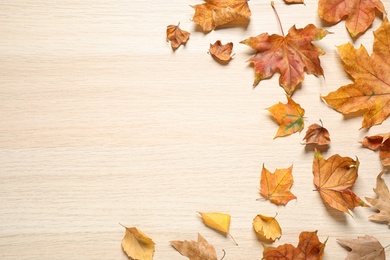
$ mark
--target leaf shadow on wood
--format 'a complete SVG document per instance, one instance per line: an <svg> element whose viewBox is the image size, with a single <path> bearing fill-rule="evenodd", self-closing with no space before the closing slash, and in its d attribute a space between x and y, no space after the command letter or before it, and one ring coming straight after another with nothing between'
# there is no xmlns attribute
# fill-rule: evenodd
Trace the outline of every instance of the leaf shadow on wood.
<svg viewBox="0 0 390 260"><path fill-rule="evenodd" d="M264 237L261 236L254 231L253 231L255 234L258 241L263 244L272 244L274 241L272 239L268 239Z"/></svg>
<svg viewBox="0 0 390 260"><path fill-rule="evenodd" d="M324 203L324 205L327 211L328 215L334 219L336 221L345 225L347 224L347 214L345 213L335 209Z"/></svg>
<svg viewBox="0 0 390 260"><path fill-rule="evenodd" d="M307 153L312 152L316 149L320 151L322 153L326 153L330 147L331 146L327 144L327 145L310 144L301 143L304 145L305 145L305 152Z"/></svg>
<svg viewBox="0 0 390 260"><path fill-rule="evenodd" d="M229 63L230 61L231 63L232 58L230 60L224 61L219 59L213 55L210 54L214 60L216 62L223 66L227 66ZM230 56L232 57L234 56Z"/></svg>

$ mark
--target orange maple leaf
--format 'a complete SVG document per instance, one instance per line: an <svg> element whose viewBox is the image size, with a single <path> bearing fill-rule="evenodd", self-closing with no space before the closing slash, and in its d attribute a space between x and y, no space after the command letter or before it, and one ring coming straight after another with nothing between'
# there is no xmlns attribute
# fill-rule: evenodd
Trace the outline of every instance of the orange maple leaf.
<svg viewBox="0 0 390 260"><path fill-rule="evenodd" d="M292 193L291 193L290 189L293 183L292 166L286 169L276 169L274 174L273 174L265 168L264 163L261 174L260 187L260 194L264 197L268 199L273 203L277 205L285 205L291 200L297 197Z"/></svg>
<svg viewBox="0 0 390 260"><path fill-rule="evenodd" d="M248 60L253 64L255 72L255 78L253 86L256 87L261 80L269 78L273 76L276 71L280 73L279 83L284 89L288 95L291 95L299 84L304 80L304 72L318 76L323 74L323 70L320 64L319 56L325 53L319 48L310 42L319 40L326 36L329 32L323 29L318 28L311 23L302 29L296 29L295 25L290 28L287 36L282 35L264 33L257 36L248 38L240 42L249 46L258 52Z"/></svg>
<svg viewBox="0 0 390 260"><path fill-rule="evenodd" d="M361 143L363 146L368 148L372 150L376 150L379 149L379 154L382 165L387 167L390 166L390 132L386 134L380 134L372 136L366 136Z"/></svg>
<svg viewBox="0 0 390 260"><path fill-rule="evenodd" d="M352 37L354 37L366 31L373 22L376 14L376 10L384 14L385 10L383 3L379 0L338 0L319 0L318 7L318 12L320 17L324 20L332 24L336 24L337 23L346 17L346 25L347 29Z"/></svg>
<svg viewBox="0 0 390 260"><path fill-rule="evenodd" d="M232 41L223 45L220 40L217 40L214 44L210 44L210 46L209 53L214 57L221 61L225 61L224 62L231 60L232 56L231 56L233 45Z"/></svg>
<svg viewBox="0 0 390 260"><path fill-rule="evenodd" d="M167 26L166 35L166 39L167 41L171 41L171 46L174 50L178 48L180 45L184 44L188 41L190 34L190 33L184 30L180 29L179 25L180 23L176 26L177 25L171 25Z"/></svg>
<svg viewBox="0 0 390 260"><path fill-rule="evenodd" d="M300 234L299 238L299 242L297 247L295 247L291 244L286 244L276 247L265 247L265 250L263 252L263 258L261 259L268 260L321 260L323 256L326 243L326 240L324 243L320 242L317 235L317 231L311 232L304 231Z"/></svg>
<svg viewBox="0 0 390 260"><path fill-rule="evenodd" d="M387 17L378 29L374 33L374 39L373 52L370 57L365 48L361 45L359 49L355 49L352 44L348 43L337 47L340 56L344 63L345 70L351 75L355 83L343 86L323 97L327 104L342 114L346 114L359 111L365 111L362 124L362 128L369 128L375 125L381 124L390 114L390 24Z"/></svg>
<svg viewBox="0 0 390 260"><path fill-rule="evenodd" d="M204 31L210 31L221 25L229 23L242 17L247 18L251 17L251 12L248 4L248 0L206 0L206 3L193 6L191 6L195 9L195 13L193 17L194 22L201 26Z"/></svg>
<svg viewBox="0 0 390 260"><path fill-rule="evenodd" d="M324 203L337 210L350 214L349 210L351 210L358 206L368 206L358 196L349 189L355 182L358 177L358 170L359 162L357 159L356 161L349 157L342 157L337 154L333 155L326 160L316 148L314 156L313 165L314 185L319 192Z"/></svg>

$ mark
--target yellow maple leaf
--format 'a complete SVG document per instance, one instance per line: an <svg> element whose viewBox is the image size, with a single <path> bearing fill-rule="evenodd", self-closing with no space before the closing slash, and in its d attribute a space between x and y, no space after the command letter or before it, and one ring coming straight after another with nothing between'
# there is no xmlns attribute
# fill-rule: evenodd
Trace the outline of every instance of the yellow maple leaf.
<svg viewBox="0 0 390 260"><path fill-rule="evenodd" d="M253 227L256 233L260 238L275 241L275 240L280 238L282 234L282 231L280 226L277 220L276 221L276 217L277 216L273 217L266 216L259 214L254 218L253 223Z"/></svg>
<svg viewBox="0 0 390 260"><path fill-rule="evenodd" d="M126 230L126 232L121 245L123 249L130 259L137 260L152 260L153 258L155 245L151 238L150 238L140 230L135 227L128 228L122 225Z"/></svg>

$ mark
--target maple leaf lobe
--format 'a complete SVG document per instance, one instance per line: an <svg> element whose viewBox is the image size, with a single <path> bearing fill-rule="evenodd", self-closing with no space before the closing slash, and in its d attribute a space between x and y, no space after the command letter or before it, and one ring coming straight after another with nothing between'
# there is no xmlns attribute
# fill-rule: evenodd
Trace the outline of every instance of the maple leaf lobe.
<svg viewBox="0 0 390 260"><path fill-rule="evenodd" d="M370 216L369 217L370 220L382 223L387 223L390 227L390 194L389 189L382 177L382 175L388 171L384 170L377 176L376 187L374 191L378 197L379 198L367 198L366 196L366 200L374 207L378 210L380 212Z"/></svg>

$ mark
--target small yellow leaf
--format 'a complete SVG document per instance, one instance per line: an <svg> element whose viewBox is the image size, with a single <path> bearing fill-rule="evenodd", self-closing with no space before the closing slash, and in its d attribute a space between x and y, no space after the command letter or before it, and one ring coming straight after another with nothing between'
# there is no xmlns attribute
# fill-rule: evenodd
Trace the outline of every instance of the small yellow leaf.
<svg viewBox="0 0 390 260"><path fill-rule="evenodd" d="M216 212L205 213L203 212L197 212L200 214L205 225L211 228L221 232L226 235L229 235L236 244L238 244L230 234L229 232L230 222L230 215L228 214Z"/></svg>
<svg viewBox="0 0 390 260"><path fill-rule="evenodd" d="M126 232L121 245L123 249L130 259L135 260L152 260L153 258L155 245L151 238L146 235L140 230L135 227L130 228L123 226L126 230Z"/></svg>
<svg viewBox="0 0 390 260"><path fill-rule="evenodd" d="M282 233L281 227L275 217L264 216L264 215L259 214L254 218L253 223L253 227L255 231L261 238L274 241L280 238Z"/></svg>

